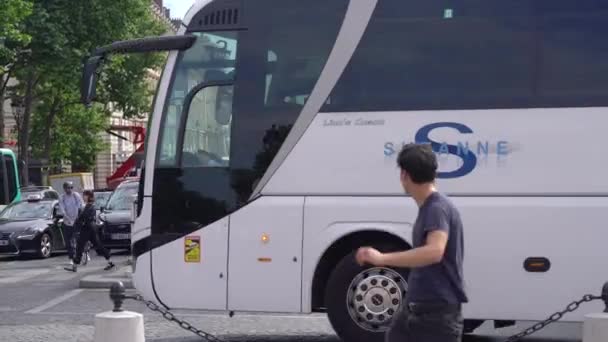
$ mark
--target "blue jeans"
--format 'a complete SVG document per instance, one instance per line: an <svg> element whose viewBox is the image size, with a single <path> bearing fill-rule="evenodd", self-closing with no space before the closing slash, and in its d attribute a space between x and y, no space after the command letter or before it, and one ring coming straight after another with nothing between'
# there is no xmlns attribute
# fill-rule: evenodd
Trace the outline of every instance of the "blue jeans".
<svg viewBox="0 0 608 342"><path fill-rule="evenodd" d="M74 237L74 227L63 224L63 230L65 242L68 254L68 258L72 261L75 255L75 250L73 241Z"/></svg>

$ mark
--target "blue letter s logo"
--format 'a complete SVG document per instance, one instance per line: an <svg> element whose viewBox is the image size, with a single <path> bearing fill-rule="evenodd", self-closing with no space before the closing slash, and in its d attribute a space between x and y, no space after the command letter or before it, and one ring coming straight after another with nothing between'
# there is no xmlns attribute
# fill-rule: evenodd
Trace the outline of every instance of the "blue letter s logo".
<svg viewBox="0 0 608 342"><path fill-rule="evenodd" d="M447 172L438 172L437 178L457 178L468 174L475 168L477 161L476 157L472 152L467 150L460 153L458 147L454 145L441 144L430 140L429 135L432 130L436 128L448 127L456 129L461 133L474 133L468 126L459 123L449 122L440 122L427 125L418 130L415 136L416 143L421 144L430 143L434 152L439 152L443 145L443 150L440 152L444 152L446 145L448 150L447 153L460 157L463 161L463 165L459 168L453 171Z"/></svg>

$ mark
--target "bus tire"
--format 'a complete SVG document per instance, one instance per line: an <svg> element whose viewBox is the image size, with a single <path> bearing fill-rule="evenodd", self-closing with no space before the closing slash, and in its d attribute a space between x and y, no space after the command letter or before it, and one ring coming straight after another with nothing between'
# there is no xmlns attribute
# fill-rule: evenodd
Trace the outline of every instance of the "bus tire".
<svg viewBox="0 0 608 342"><path fill-rule="evenodd" d="M329 320L334 330L343 341L361 341L380 342L384 341L384 336L392 318L399 308L407 290L407 282L408 270L365 266L358 265L355 259L356 249L340 260L330 275L325 292L325 304ZM404 248L391 247L378 247L374 246L383 252L400 250Z"/></svg>

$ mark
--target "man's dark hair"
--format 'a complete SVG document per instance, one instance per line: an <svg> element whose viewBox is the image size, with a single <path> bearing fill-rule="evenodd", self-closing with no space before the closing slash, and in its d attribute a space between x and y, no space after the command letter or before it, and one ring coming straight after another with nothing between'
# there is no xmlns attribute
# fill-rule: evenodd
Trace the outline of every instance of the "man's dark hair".
<svg viewBox="0 0 608 342"><path fill-rule="evenodd" d="M84 190L83 192L83 196L86 196L88 199L89 203L93 203L94 201L94 192L90 190Z"/></svg>
<svg viewBox="0 0 608 342"><path fill-rule="evenodd" d="M436 156L430 144L417 144L411 143L403 146L403 147L398 156L397 161L398 166L408 174L414 183L419 184L434 182L438 165Z"/></svg>

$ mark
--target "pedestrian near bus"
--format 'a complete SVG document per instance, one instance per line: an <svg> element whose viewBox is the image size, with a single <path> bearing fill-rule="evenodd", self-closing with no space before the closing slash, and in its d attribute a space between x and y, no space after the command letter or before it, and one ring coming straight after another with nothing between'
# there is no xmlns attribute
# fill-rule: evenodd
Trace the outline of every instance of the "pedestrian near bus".
<svg viewBox="0 0 608 342"><path fill-rule="evenodd" d="M106 249L99 237L99 233L96 223L96 209L94 205L95 200L93 191L89 190L85 190L83 193L84 200L86 204L76 221L74 226L79 232L74 259L71 267L65 267L64 269L69 271L76 272L82 258L85 246L90 241L96 249L97 254L102 256L106 259L108 263L104 270L109 270L115 267L115 265L111 260L110 252Z"/></svg>
<svg viewBox="0 0 608 342"><path fill-rule="evenodd" d="M60 209L64 216L63 219L63 233L67 247L68 255L71 264L74 257L74 247L73 240L75 232L74 229L74 224L80 212L84 208L84 203L82 198L79 193L73 190L74 187L72 181L68 181L63 184L64 193L60 196L59 203Z"/></svg>
<svg viewBox="0 0 608 342"><path fill-rule="evenodd" d="M395 315L385 337L386 342L400 341L449 342L461 342L463 329L462 303L469 302L464 288L463 271L464 243L463 226L459 212L449 198L436 189L435 181L438 164L435 154L429 144L408 144L403 147L398 156L397 162L400 169L400 181L405 192L411 196L418 206L418 215L414 224L412 236L413 248L406 251L390 253L382 253L372 247L362 247L356 252L357 263L400 268L409 268L408 292L399 312Z"/></svg>

